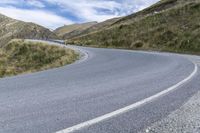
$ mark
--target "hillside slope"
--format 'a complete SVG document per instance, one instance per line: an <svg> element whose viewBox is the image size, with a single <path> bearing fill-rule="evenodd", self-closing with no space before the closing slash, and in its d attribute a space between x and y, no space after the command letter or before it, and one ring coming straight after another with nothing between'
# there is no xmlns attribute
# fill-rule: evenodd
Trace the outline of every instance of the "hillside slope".
<svg viewBox="0 0 200 133"><path fill-rule="evenodd" d="M84 30L78 34L75 34L77 35L70 38L73 38L85 35L92 33L94 33L105 29L111 26L113 25L111 24L113 24L119 20L121 19L119 18L115 18L111 19L104 21L100 23L98 23Z"/></svg>
<svg viewBox="0 0 200 133"><path fill-rule="evenodd" d="M98 23L96 22L90 22L86 23L78 24L66 25L58 28L53 32L55 33L59 36L65 38L65 39L70 38L73 36L75 36L75 35L80 33L84 30Z"/></svg>
<svg viewBox="0 0 200 133"><path fill-rule="evenodd" d="M98 32L86 35L68 40L68 43L73 43L101 47L113 47L135 49L158 50L181 52L200 53L200 0L161 0L161 1L150 7L142 11L125 17L119 20L107 28Z"/></svg>
<svg viewBox="0 0 200 133"><path fill-rule="evenodd" d="M1 48L0 51L0 78L2 77L20 74L21 73L33 72L61 66L72 63L73 62L79 58L79 55L73 50L53 45L49 45L45 43L37 42L26 41L22 40L14 39L8 43Z"/></svg>
<svg viewBox="0 0 200 133"><path fill-rule="evenodd" d="M23 38L38 39L42 39L57 38L56 34L55 34L48 29L33 23L29 23L17 20L5 16L1 14L0 15L0 47L1 47L10 41L11 39L16 38Z"/></svg>
<svg viewBox="0 0 200 133"><path fill-rule="evenodd" d="M55 30L54 33L56 33L56 34L64 39L70 39L78 37L92 33L102 30L109 27L110 26L114 23L118 21L119 20L121 19L119 18L112 18L114 19L110 19L100 23L95 22L91 22L80 24L66 25L68 26L61 27Z"/></svg>

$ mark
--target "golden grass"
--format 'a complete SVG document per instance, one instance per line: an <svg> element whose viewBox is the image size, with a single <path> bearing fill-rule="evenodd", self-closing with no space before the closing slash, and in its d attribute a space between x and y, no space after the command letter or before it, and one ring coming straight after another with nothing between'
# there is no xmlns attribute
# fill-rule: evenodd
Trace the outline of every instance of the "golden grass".
<svg viewBox="0 0 200 133"><path fill-rule="evenodd" d="M62 66L73 62L79 58L79 56L75 51L70 49L64 48L58 46L50 45L44 43L38 42L33 42L21 40L16 40L16 39L11 41L6 45L0 49L0 77L15 75L22 73L26 73L39 71Z"/></svg>

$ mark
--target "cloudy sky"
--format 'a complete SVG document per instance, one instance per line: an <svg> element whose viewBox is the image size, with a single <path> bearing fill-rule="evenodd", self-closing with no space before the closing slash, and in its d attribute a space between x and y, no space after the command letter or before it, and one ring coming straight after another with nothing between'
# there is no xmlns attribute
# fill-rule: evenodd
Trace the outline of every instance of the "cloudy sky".
<svg viewBox="0 0 200 133"><path fill-rule="evenodd" d="M100 22L114 17L124 16L143 9L153 4L160 0L0 0L0 13L1 13L10 17L28 22L33 22L41 25L51 29L54 29L65 24L69 24L86 22L91 21L96 21Z"/></svg>

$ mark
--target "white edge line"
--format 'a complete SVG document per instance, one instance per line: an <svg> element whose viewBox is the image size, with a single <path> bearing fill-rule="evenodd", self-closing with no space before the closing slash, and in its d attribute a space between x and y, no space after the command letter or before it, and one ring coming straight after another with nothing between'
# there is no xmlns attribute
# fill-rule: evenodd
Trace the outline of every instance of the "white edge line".
<svg viewBox="0 0 200 133"><path fill-rule="evenodd" d="M104 115L98 117L84 122L73 126L56 132L57 133L70 133L79 130L83 128L85 128L98 123L106 120L110 118L115 117L119 115L127 112L134 109L139 107L140 106L152 101L170 92L174 90L178 87L182 85L188 81L197 73L198 69L198 68L197 64L193 63L194 65L194 69L192 73L186 78L180 82L170 87L165 90L158 93L154 95L144 99L135 103L120 109Z"/></svg>

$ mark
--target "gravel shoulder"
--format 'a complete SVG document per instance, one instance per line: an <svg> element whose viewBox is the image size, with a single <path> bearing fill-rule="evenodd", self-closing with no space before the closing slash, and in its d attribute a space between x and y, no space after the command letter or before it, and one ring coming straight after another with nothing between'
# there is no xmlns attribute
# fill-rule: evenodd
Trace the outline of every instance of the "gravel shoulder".
<svg viewBox="0 0 200 133"><path fill-rule="evenodd" d="M143 132L154 133L193 133L199 133L200 131L200 92L197 93L179 109L173 112L167 117L164 119L153 124L149 127L147 129L143 130Z"/></svg>

